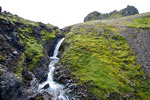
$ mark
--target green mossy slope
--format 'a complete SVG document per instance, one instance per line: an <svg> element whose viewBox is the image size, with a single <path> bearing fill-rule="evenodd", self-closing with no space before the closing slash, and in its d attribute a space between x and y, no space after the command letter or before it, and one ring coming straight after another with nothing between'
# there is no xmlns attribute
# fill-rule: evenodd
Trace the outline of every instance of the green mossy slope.
<svg viewBox="0 0 150 100"><path fill-rule="evenodd" d="M70 32L66 33L66 37L65 41L66 47L61 59L62 64L66 67L67 67L71 70L71 74L74 79L79 79L77 83L82 83L83 85L88 82L90 84L84 86L92 93L103 100L110 96L110 98L108 99L116 100L119 98L125 99L136 100L149 100L150 98L150 80L146 80L144 79L145 75L139 63L138 63L136 54L134 53L128 44L125 38L126 37L121 36L118 29L112 25L93 22L90 22L82 24L76 25L72 27ZM132 23L135 25L134 23L138 23L146 19L144 18L137 20ZM119 94L114 96L113 95L113 94Z"/></svg>
<svg viewBox="0 0 150 100"><path fill-rule="evenodd" d="M142 17L144 18L140 18L132 20L132 22L128 23L127 22L127 26L134 28L144 28L142 29L150 28L150 17Z"/></svg>

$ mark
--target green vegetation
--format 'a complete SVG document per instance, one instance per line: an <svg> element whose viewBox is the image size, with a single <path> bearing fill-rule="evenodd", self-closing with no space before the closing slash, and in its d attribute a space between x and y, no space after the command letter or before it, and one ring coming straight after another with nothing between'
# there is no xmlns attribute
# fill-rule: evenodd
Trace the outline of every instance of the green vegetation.
<svg viewBox="0 0 150 100"><path fill-rule="evenodd" d="M109 15L108 19L111 19L123 17L123 15L119 14L113 14L113 13Z"/></svg>
<svg viewBox="0 0 150 100"><path fill-rule="evenodd" d="M16 73L21 77L22 77L21 71L22 73L23 67L25 65L23 65L25 62L25 57L24 53L20 56L18 64L18 69Z"/></svg>
<svg viewBox="0 0 150 100"><path fill-rule="evenodd" d="M3 61L3 58L0 54L0 61Z"/></svg>
<svg viewBox="0 0 150 100"><path fill-rule="evenodd" d="M142 28L147 29L145 28L150 28L150 17L145 17L141 18L133 19L133 21L129 23L127 23L127 26L134 28Z"/></svg>
<svg viewBox="0 0 150 100"><path fill-rule="evenodd" d="M0 76L3 74L4 70L5 69L0 68Z"/></svg>
<svg viewBox="0 0 150 100"><path fill-rule="evenodd" d="M22 28L18 28L18 31L21 33L19 34L21 38L20 42L26 45L25 48L26 48L25 53L21 56L25 58L21 58L20 63L23 64L21 63L25 61L22 60L28 60L27 62L28 70L32 70L33 68L38 66L38 63L37 62L42 58L44 54L43 55L44 49L42 45L42 43L38 42L33 36L32 38L33 30L31 28L27 27L23 29ZM19 68L19 72L20 72L22 68ZM19 67L21 67L20 65Z"/></svg>
<svg viewBox="0 0 150 100"><path fill-rule="evenodd" d="M44 24L37 22L35 22L21 18L16 15L13 15L9 13L8 14L2 13L0 15L0 19L2 19L8 21L9 24L14 25L19 28L18 29L17 31L18 33L19 42L23 47L24 45L25 50L18 58L17 62L16 63L17 67L15 69L14 67L14 72L16 72L21 78L22 76L21 71L22 73L23 68L27 67L28 70L31 70L35 68L36 67L41 66L41 64L40 60L43 58L44 54L44 49L43 45L46 41L50 41L52 39L56 37L56 33L60 33L59 29L55 29L53 25L48 24ZM0 54L0 61L2 62L4 59ZM37 31L41 32L38 34L36 33L35 35L36 30ZM43 25L43 27L40 27L40 25ZM49 31L47 30L51 30L51 32ZM15 24L18 23L17 25Z"/></svg>
<svg viewBox="0 0 150 100"><path fill-rule="evenodd" d="M52 33L50 33L46 30L42 30L41 33L43 38L41 39L44 41L52 39L56 37L55 35L56 35L55 31L53 29Z"/></svg>
<svg viewBox="0 0 150 100"><path fill-rule="evenodd" d="M37 63L41 58L42 56L43 58L44 53L43 55L44 50L42 44L38 43L35 39L31 39L31 40L27 42L25 54L26 58L26 59L30 60L26 63L28 64L28 69L31 70L35 67L39 66L37 64L39 63Z"/></svg>
<svg viewBox="0 0 150 100"><path fill-rule="evenodd" d="M44 100L44 97L43 96L39 96L33 99L34 100Z"/></svg>
<svg viewBox="0 0 150 100"><path fill-rule="evenodd" d="M78 83L83 83L83 84L88 81L89 82L89 86L85 86L88 90L103 100L106 99L106 95L108 94L112 94L115 92L119 94L121 98L125 98L127 94L131 100L135 100L139 99L148 100L150 99L150 91L149 82L150 81L142 79L145 75L137 61L137 57L133 51L132 51L125 38L119 34L116 28L110 25L96 24L91 23L93 22L82 25L76 26L70 30L72 31L67 34L66 33L66 38L65 42L66 42L68 48L63 53L61 61L63 65L71 69L72 70L71 74L73 78L78 79L79 79ZM134 98L135 95L138 98ZM102 29L104 30L99 30Z"/></svg>

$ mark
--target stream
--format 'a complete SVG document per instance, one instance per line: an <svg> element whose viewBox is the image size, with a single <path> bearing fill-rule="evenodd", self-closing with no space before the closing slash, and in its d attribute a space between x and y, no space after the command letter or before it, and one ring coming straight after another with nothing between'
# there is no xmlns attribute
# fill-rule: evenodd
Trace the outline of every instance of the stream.
<svg viewBox="0 0 150 100"><path fill-rule="evenodd" d="M40 86L38 88L39 92L46 91L54 97L51 99L56 100L69 100L68 96L66 95L64 89L63 91L64 85L61 84L54 81L53 78L55 69L55 65L59 60L59 58L57 56L59 52L59 49L61 45L65 38L63 38L59 40L56 46L52 57L50 57L51 61L49 65L49 70L48 77L46 81L38 85ZM47 85L48 84L49 84L49 88L48 88L44 90L43 87Z"/></svg>

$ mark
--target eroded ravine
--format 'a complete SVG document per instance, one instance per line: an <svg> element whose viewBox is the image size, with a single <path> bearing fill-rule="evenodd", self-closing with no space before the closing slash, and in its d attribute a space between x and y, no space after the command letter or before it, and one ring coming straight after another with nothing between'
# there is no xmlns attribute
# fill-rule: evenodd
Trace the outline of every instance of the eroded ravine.
<svg viewBox="0 0 150 100"><path fill-rule="evenodd" d="M57 56L59 52L59 49L61 45L65 38L63 38L59 40L56 46L52 57L50 57L51 61L49 65L49 70L48 77L46 81L40 84L39 85L38 91L41 92L46 91L53 96L53 100L69 100L67 94L66 96L64 89L63 91L64 85L58 83L53 80L54 73L55 69L55 65L59 60L59 58ZM45 86L48 85L50 86L46 89L44 89L44 85Z"/></svg>

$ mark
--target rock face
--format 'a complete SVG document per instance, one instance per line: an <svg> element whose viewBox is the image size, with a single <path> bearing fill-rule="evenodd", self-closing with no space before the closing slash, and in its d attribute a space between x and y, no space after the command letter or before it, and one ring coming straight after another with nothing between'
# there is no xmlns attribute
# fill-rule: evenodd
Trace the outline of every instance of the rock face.
<svg viewBox="0 0 150 100"><path fill-rule="evenodd" d="M52 96L46 92L45 92L38 94L33 97L32 97L28 100L52 100Z"/></svg>
<svg viewBox="0 0 150 100"><path fill-rule="evenodd" d="M0 5L0 12L2 12L2 7Z"/></svg>
<svg viewBox="0 0 150 100"><path fill-rule="evenodd" d="M5 11L5 12L0 13L0 100L28 100L35 95L37 95L36 91L37 87L37 83L47 76L46 74L48 73L49 56L53 51L55 44L60 36L61 38L60 33L61 31L56 27L49 24L48 25L38 22L34 22L27 20L24 19ZM41 99L44 100L49 100L47 99Z"/></svg>
<svg viewBox="0 0 150 100"><path fill-rule="evenodd" d="M3 100L26 100L27 98L27 94L22 92L24 91L22 90L23 88L21 84L22 80L19 76L15 76L15 75L14 73L10 73L6 67L2 65L0 65L0 74L1 72L0 77L0 99Z"/></svg>
<svg viewBox="0 0 150 100"><path fill-rule="evenodd" d="M84 18L84 22L95 20L109 19L120 18L118 17L128 16L132 15L139 14L138 10L136 10L138 9L133 6L127 6L127 8L125 8L119 11L116 11L116 10L107 14L106 12L106 14L102 14L96 11L93 12L89 14Z"/></svg>

